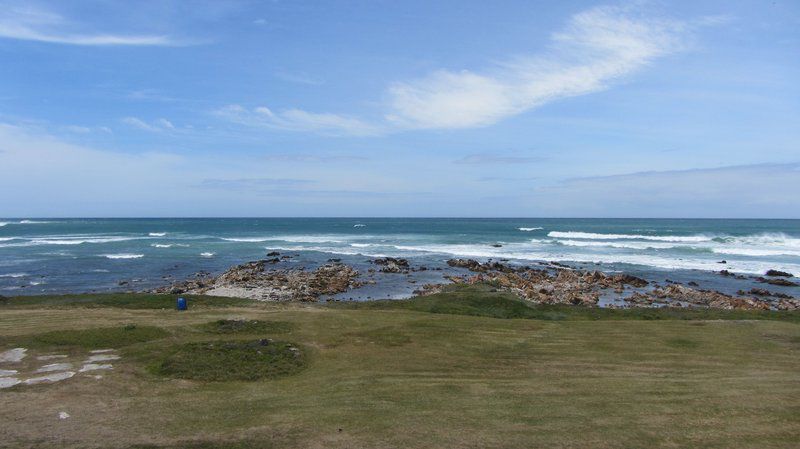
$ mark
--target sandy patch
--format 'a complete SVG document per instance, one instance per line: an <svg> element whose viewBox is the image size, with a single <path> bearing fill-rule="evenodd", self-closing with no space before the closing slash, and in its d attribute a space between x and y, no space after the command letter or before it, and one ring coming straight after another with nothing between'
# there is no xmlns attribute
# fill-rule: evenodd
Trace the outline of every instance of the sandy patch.
<svg viewBox="0 0 800 449"><path fill-rule="evenodd" d="M116 355L106 355L103 354L99 355L94 355L89 357L84 363L89 363L101 361L107 361L116 360L120 359L120 356Z"/></svg>
<svg viewBox="0 0 800 449"><path fill-rule="evenodd" d="M68 418L71 416L66 412L63 411L58 413L60 414L58 415L59 419L63 420Z"/></svg>
<svg viewBox="0 0 800 449"><path fill-rule="evenodd" d="M15 349L8 350L4 352L0 353L0 362L18 362L22 360L26 355L27 349L25 348L13 348Z"/></svg>
<svg viewBox="0 0 800 449"><path fill-rule="evenodd" d="M68 370L72 368L72 363L57 363L45 365L36 370L35 373L49 372L60 371L64 371Z"/></svg>
<svg viewBox="0 0 800 449"><path fill-rule="evenodd" d="M102 364L86 363L88 364L84 364L80 369L79 372L83 373L83 372L99 370L106 370L113 369L113 365L109 364Z"/></svg>
<svg viewBox="0 0 800 449"><path fill-rule="evenodd" d="M56 373L30 378L23 381L26 385L31 385L46 382L56 382L64 380L73 377L76 372L68 371L66 372L62 372Z"/></svg>
<svg viewBox="0 0 800 449"><path fill-rule="evenodd" d="M49 355L37 356L37 360L42 361L65 358L68 356L66 355L59 354L55 354L53 355Z"/></svg>
<svg viewBox="0 0 800 449"><path fill-rule="evenodd" d="M18 371L16 370L8 370L0 369L0 377L2 377L14 375L18 373Z"/></svg>
<svg viewBox="0 0 800 449"><path fill-rule="evenodd" d="M90 354L98 354L112 352L116 350L114 349L97 349L99 350L94 350L90 351Z"/></svg>
<svg viewBox="0 0 800 449"><path fill-rule="evenodd" d="M0 389L4 388L8 388L18 384L21 382L18 378L10 377L0 377Z"/></svg>

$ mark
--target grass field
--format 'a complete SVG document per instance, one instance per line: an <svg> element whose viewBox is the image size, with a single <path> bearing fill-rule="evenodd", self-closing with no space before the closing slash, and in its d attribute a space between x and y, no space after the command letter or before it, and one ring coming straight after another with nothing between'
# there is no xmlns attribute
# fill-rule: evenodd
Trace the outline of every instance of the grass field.
<svg viewBox="0 0 800 449"><path fill-rule="evenodd" d="M664 310L602 310L573 307L533 307L485 287L473 287L407 301L323 305L259 303L193 296L188 313L172 310L173 297L115 295L13 298L0 305L0 351L19 346L30 348L25 367L40 353L81 354L98 347L116 348L122 357L102 379L79 375L62 382L0 389L0 447L184 447L193 448L328 447L430 448L453 447L688 447L749 448L797 447L800 440L800 317L797 313ZM215 356L175 357L183 349L197 350L199 342L231 342L230 351L240 351L240 342L270 339L283 363L289 360L286 347L302 350L302 364L279 375L254 381L203 381L180 378L160 369L169 360L191 361L191 370L216 370ZM250 356L223 359L233 373ZM69 419L58 419L60 411L69 412ZM221 320L259 320L254 323Z"/></svg>

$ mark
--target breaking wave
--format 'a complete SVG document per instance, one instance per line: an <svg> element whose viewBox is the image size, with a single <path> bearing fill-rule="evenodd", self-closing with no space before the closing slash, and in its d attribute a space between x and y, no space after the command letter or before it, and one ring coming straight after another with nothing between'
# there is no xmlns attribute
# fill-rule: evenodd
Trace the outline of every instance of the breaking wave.
<svg viewBox="0 0 800 449"><path fill-rule="evenodd" d="M519 227L518 229L519 231L528 232L538 230L542 230L545 228L539 227Z"/></svg>
<svg viewBox="0 0 800 449"><path fill-rule="evenodd" d="M552 231L548 233L549 237L557 238L576 239L603 240L621 240L625 239L632 240L646 240L672 242L703 242L713 240L713 236L698 235L690 236L658 236L631 234L610 234L583 232L570 232Z"/></svg>
<svg viewBox="0 0 800 449"><path fill-rule="evenodd" d="M137 254L122 253L118 254L107 254L101 255L109 259L136 259L144 257L144 255L142 254Z"/></svg>

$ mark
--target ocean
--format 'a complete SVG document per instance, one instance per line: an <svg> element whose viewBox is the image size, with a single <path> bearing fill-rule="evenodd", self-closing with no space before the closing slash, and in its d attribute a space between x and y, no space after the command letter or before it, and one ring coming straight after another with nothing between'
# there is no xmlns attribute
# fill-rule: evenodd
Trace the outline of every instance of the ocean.
<svg viewBox="0 0 800 449"><path fill-rule="evenodd" d="M407 258L414 264L445 268L441 271L425 271L405 277L389 274L380 291L369 287L345 294L348 298L361 299L406 297L422 282L442 282L442 276L449 273L446 260L453 257L502 260L528 265L543 261L557 261L585 269L630 273L652 280L696 281L703 287L732 293L754 282L720 277L719 270L757 276L772 268L800 276L800 220L636 219L560 219L524 218L484 219L349 218L64 219L0 218L0 295L17 295L140 290L164 285L203 270L218 274L233 265L262 258L271 250L294 256L276 267L313 267L335 258L363 270L370 268L370 258L389 256Z"/></svg>

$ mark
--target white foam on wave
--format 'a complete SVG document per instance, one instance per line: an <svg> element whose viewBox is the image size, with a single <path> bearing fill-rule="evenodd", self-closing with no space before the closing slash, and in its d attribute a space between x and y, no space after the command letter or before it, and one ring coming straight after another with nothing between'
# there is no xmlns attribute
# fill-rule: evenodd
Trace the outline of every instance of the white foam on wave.
<svg viewBox="0 0 800 449"><path fill-rule="evenodd" d="M160 248L170 248L174 245L170 244L151 244L151 247Z"/></svg>
<svg viewBox="0 0 800 449"><path fill-rule="evenodd" d="M739 255L755 257L786 256L800 256L800 251L788 249L768 249L748 248L738 247L728 248L722 247L724 248L712 248L712 252L719 254L735 255Z"/></svg>
<svg viewBox="0 0 800 449"><path fill-rule="evenodd" d="M19 278L24 277L28 275L27 273L9 273L7 274L0 274L0 278Z"/></svg>
<svg viewBox="0 0 800 449"><path fill-rule="evenodd" d="M691 236L658 236L631 234L611 234L583 232L573 232L551 231L548 236L554 238L577 239L600 240L620 240L624 239L633 240L646 240L672 242L704 242L713 240L714 236L697 235Z"/></svg>
<svg viewBox="0 0 800 449"><path fill-rule="evenodd" d="M0 222L0 227L1 227L5 226L9 224L8 222Z"/></svg>
<svg viewBox="0 0 800 449"><path fill-rule="evenodd" d="M132 240L136 240L136 237L108 236L55 236L53 237L34 237L22 242L5 244L1 245L3 247L20 247L35 246L58 245L79 245L87 243L96 244L120 242Z"/></svg>
<svg viewBox="0 0 800 449"><path fill-rule="evenodd" d="M545 228L539 227L519 227L518 229L519 231L528 232L538 230L542 230Z"/></svg>
<svg viewBox="0 0 800 449"><path fill-rule="evenodd" d="M568 240L553 240L552 242L566 246L581 247L604 247L630 249L639 249L643 250L652 249L690 248L691 246L670 243L648 242L616 242L590 241Z"/></svg>
<svg viewBox="0 0 800 449"><path fill-rule="evenodd" d="M148 235L152 237L162 237L166 236L167 233L165 232L150 232Z"/></svg>
<svg viewBox="0 0 800 449"><path fill-rule="evenodd" d="M355 228L363 227L367 227L366 226L365 224L356 224L352 226Z"/></svg>
<svg viewBox="0 0 800 449"><path fill-rule="evenodd" d="M42 224L53 223L49 221L44 221L28 220L22 220L18 223L21 224Z"/></svg>
<svg viewBox="0 0 800 449"><path fill-rule="evenodd" d="M145 255L141 254L119 253L121 254L103 254L102 256L107 258L110 259L135 259L145 257L143 256Z"/></svg>
<svg viewBox="0 0 800 449"><path fill-rule="evenodd" d="M212 252L204 252L200 254L203 257L212 257L216 254Z"/></svg>
<svg viewBox="0 0 800 449"><path fill-rule="evenodd" d="M294 243L343 243L347 240L347 236L303 235L284 235L282 236L248 237L235 237L221 238L222 240L236 242L255 242L278 241ZM363 238L363 236L358 237Z"/></svg>

